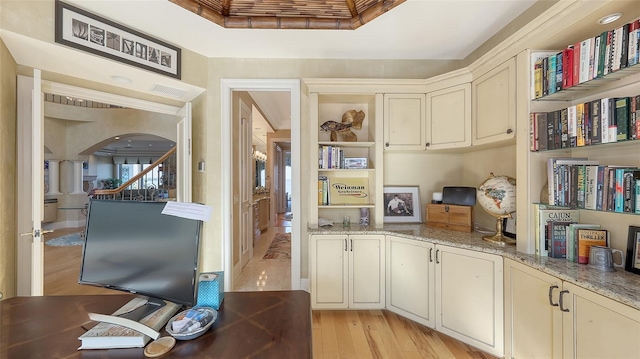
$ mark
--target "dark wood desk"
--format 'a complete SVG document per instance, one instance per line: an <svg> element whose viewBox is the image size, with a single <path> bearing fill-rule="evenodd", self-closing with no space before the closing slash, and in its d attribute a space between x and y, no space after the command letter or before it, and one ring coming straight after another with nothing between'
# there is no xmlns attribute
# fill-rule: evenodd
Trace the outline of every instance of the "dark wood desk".
<svg viewBox="0 0 640 359"><path fill-rule="evenodd" d="M287 358L312 358L312 345L310 295L303 291L280 291L275 292L234 292L226 293L216 321L210 330L199 338L188 341L178 341L175 347L161 358ZM132 295L116 295L62 296L34 297L16 297L0 301L0 358L145 358L143 348L98 350L76 350L80 345L78 338L84 331L82 325L88 322L88 312L110 314L131 299ZM161 335L168 335L163 329Z"/></svg>

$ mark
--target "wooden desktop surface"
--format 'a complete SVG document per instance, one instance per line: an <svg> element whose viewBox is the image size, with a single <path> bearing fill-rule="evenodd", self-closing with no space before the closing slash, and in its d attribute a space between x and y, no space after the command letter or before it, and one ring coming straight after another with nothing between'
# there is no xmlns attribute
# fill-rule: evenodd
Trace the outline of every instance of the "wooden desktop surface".
<svg viewBox="0 0 640 359"><path fill-rule="evenodd" d="M266 358L312 358L312 345L310 295L303 291L279 291L274 292L227 292L216 321L210 330L201 337L187 341L177 341L176 346L160 358L223 358L227 359L251 357ZM78 337L86 331L81 327L86 324L91 326L87 313L111 314L131 299L133 295L117 295L15 297L0 301L0 358L144 358L144 348L97 350L78 350L80 343ZM163 328L161 336L168 335Z"/></svg>

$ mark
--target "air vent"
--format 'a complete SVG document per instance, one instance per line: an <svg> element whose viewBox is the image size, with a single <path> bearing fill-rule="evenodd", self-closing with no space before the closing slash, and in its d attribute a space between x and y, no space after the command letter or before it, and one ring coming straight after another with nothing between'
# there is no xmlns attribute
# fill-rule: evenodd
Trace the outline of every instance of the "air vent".
<svg viewBox="0 0 640 359"><path fill-rule="evenodd" d="M156 84L151 90L151 91L162 95L166 95L178 98L182 97L188 93L188 91L171 87L163 85Z"/></svg>

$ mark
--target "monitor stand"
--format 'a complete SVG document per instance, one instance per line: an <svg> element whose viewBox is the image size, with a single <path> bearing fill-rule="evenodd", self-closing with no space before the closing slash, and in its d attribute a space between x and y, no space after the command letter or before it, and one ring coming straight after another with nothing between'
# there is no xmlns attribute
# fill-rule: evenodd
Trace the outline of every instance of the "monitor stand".
<svg viewBox="0 0 640 359"><path fill-rule="evenodd" d="M155 341L160 336L159 332L139 322L142 319L157 310L166 304L164 301L153 298L146 298L146 301L143 300L141 304L128 311L115 315L108 315L93 313L88 313L91 320L99 322L103 322L115 324L138 331L148 336Z"/></svg>
<svg viewBox="0 0 640 359"><path fill-rule="evenodd" d="M150 297L146 297L146 303L139 306L131 310L117 315L117 316L128 319L138 322L150 314L160 309L166 304L163 300L155 298Z"/></svg>

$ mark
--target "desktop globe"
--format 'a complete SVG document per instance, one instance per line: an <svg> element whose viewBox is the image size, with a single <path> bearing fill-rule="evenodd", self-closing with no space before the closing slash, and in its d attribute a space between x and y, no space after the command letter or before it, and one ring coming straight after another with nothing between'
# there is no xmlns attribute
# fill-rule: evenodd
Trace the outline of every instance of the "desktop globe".
<svg viewBox="0 0 640 359"><path fill-rule="evenodd" d="M492 172L489 177L479 186L477 193L477 201L482 208L488 213L497 218L496 231L495 235L482 236L484 240L500 245L511 244L516 244L514 240L503 235L503 222L505 218L511 218L512 213L516 211L516 178L503 175L495 176Z"/></svg>

